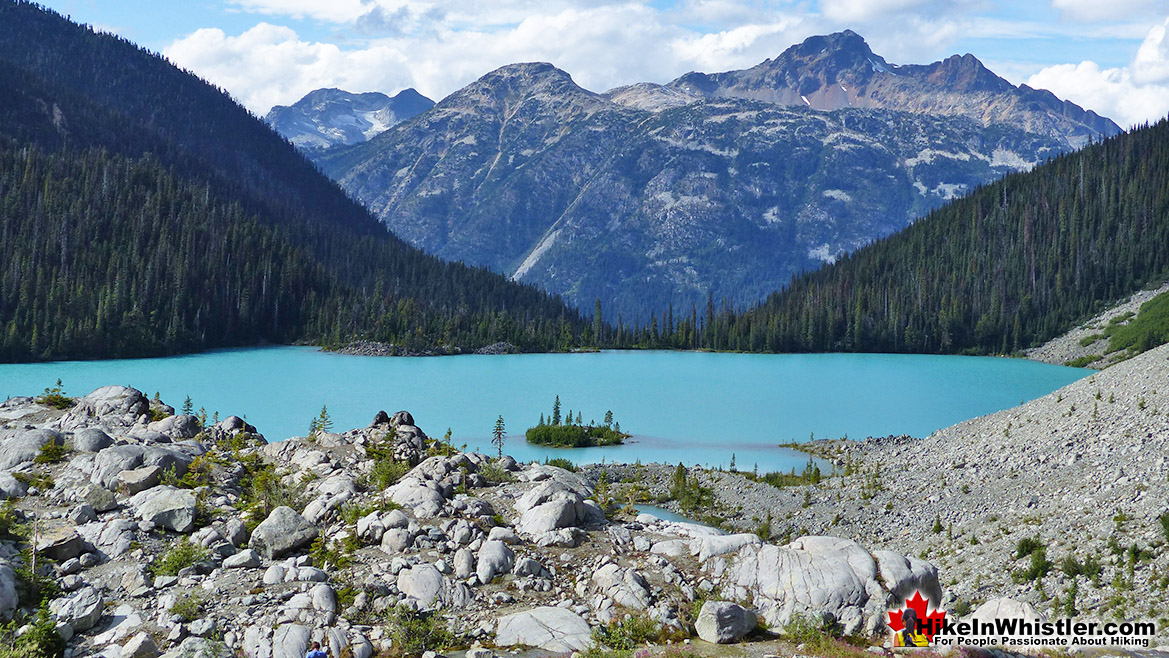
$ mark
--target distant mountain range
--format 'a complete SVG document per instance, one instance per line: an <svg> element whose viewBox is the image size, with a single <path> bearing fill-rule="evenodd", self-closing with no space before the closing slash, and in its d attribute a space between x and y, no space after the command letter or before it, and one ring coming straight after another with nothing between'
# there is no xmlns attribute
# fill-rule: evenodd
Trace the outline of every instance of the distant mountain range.
<svg viewBox="0 0 1169 658"><path fill-rule="evenodd" d="M848 31L812 38L751 69L714 74L690 73L666 85L643 83L596 94L577 86L567 73L545 63L506 65L452 94L431 109L364 142L309 153L319 166L407 241L441 257L488 267L563 296L588 313L600 299L606 317L642 321L669 308L705 307L708 299L748 305L787 285L794 275L820 266L907 225L944 202L1006 174L1030 168L1059 153L1120 132L1117 124L1045 92L1011 85L968 55L925 66L896 66L875 55L860 36Z"/></svg>
<svg viewBox="0 0 1169 658"><path fill-rule="evenodd" d="M291 106L274 106L265 117L265 121L296 146L307 151L364 142L392 127L433 107L435 103L412 88L405 89L392 97L376 92L356 94L333 88L314 90Z"/></svg>

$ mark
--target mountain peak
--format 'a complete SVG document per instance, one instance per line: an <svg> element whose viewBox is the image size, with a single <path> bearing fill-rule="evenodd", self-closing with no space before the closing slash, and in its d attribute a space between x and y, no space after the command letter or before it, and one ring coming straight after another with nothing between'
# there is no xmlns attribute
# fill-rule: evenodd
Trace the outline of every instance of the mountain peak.
<svg viewBox="0 0 1169 658"><path fill-rule="evenodd" d="M578 86L567 72L547 62L527 62L506 65L487 73L471 84L455 92L439 103L440 107L472 107L478 109L491 107L508 114L526 101L535 100L544 105L564 107L591 107L606 102L597 95Z"/></svg>
<svg viewBox="0 0 1169 658"><path fill-rule="evenodd" d="M311 91L291 106L274 106L265 119L276 131L302 149L321 149L341 144L352 144L365 141L398 123L430 109L435 103L411 88L400 92L392 98L380 92L353 93L335 88L325 88Z"/></svg>

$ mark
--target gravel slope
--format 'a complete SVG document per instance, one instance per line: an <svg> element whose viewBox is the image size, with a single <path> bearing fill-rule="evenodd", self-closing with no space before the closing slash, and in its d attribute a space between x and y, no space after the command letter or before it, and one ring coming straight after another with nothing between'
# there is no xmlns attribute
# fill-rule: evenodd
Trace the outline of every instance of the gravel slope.
<svg viewBox="0 0 1169 658"><path fill-rule="evenodd" d="M1108 340L1096 340L1087 345L1081 345L1081 341L1087 337L1100 334L1113 318L1129 313L1139 313L1140 306L1154 297L1169 290L1169 282L1156 289L1139 291L1123 302L1105 311L1088 321L1064 334L1049 341L1043 345L1025 351L1025 356L1031 359L1059 365L1063 365L1072 360L1089 356L1103 357L1108 347ZM1088 367L1102 369L1118 361L1120 354L1091 363Z"/></svg>

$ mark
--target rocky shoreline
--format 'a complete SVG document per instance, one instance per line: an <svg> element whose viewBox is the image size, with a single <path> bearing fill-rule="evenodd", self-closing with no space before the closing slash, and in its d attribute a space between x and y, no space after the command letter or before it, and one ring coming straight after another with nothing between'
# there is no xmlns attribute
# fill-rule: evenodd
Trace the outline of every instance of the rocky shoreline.
<svg viewBox="0 0 1169 658"><path fill-rule="evenodd" d="M585 466L576 471L452 451L427 436L406 412L378 413L369 426L268 444L258 430L235 416L216 423L184 414L131 388L108 386L75 401L15 397L0 407L0 557L0 617L20 619L23 637L36 634L35 610L42 599L70 657L145 658L188 655L300 658L310 640L324 643L335 657L405 656L454 646L471 658L527 646L549 654L613 652L612 637L641 627L640 641L712 652L719 642L745 640L763 653L793 651L784 634L807 623L864 638L884 653L886 610L917 590L962 617L1006 605L1033 617L1165 621L1169 572L1165 527L1169 393L1169 348L1163 346L1020 407L948 428L922 440L906 437L814 443L810 448L831 465L817 478L774 486L739 473L689 469L679 492L676 467L666 464ZM724 530L625 512L628 503L649 501L706 519ZM864 655L862 648L840 644L833 655Z"/></svg>
<svg viewBox="0 0 1169 658"><path fill-rule="evenodd" d="M491 355L514 354L521 353L518 347L506 342L499 342L468 352L457 346L439 346L418 350L390 343L371 341L355 341L333 351L337 353L360 356L393 356L397 357L448 356L469 353L483 355Z"/></svg>

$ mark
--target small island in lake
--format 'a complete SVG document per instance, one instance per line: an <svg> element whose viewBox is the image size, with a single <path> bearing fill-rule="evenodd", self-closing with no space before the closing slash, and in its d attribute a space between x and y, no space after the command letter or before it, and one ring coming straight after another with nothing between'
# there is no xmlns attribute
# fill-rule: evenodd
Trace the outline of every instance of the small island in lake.
<svg viewBox="0 0 1169 658"><path fill-rule="evenodd" d="M587 425L583 424L579 410L574 417L571 409L562 420L559 396L556 396L551 415L547 420L542 413L538 425L530 428L526 431L526 440L532 444L567 448L618 445L631 435L621 432L619 423L614 423L612 411L606 411L602 425L592 421Z"/></svg>

